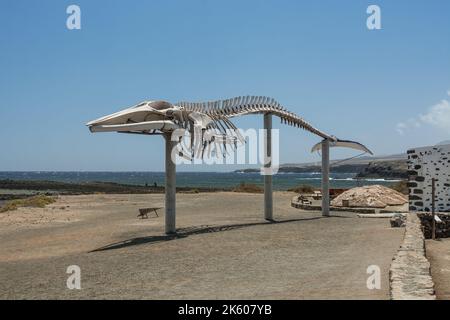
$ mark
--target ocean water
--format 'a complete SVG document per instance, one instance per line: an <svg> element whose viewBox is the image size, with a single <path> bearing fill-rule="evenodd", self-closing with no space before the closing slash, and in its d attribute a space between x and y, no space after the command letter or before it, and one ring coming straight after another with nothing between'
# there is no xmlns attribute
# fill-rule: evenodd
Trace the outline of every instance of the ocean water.
<svg viewBox="0 0 450 320"><path fill-rule="evenodd" d="M91 182L95 181L137 185L153 184L164 185L164 172L46 172L0 172L0 179L27 180L43 180L67 182L73 183L84 182ZM242 182L255 184L259 185L263 185L263 176L258 173L216 172L177 172L177 186L184 187L202 187L225 188L233 187ZM316 187L320 187L321 179L321 173L280 173L273 176L273 185L275 190L286 190L293 187L306 184ZM398 181L396 180L372 179L354 180L355 173L332 173L330 176L330 183L332 188L350 188L358 186L379 184L388 186Z"/></svg>

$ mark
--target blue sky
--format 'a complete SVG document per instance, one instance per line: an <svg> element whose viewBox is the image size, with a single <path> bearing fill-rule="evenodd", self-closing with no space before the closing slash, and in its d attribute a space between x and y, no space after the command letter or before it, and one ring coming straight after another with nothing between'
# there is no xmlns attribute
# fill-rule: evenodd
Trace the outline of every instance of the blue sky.
<svg viewBox="0 0 450 320"><path fill-rule="evenodd" d="M124 108L143 100L162 99L174 102L181 100L202 101L244 95L266 95L274 98L321 129L344 139L359 140L379 155L404 152L407 148L431 144L450 139L450 2L446 0L422 1L233 1L228 0L150 1L49 1L1 0L0 5L0 136L2 141L0 170L130 170L163 170L163 144L161 138L109 133L92 135L84 125L88 121ZM275 122L275 127L280 129L280 162L318 161L319 157L308 150L318 140L317 136ZM369 31L366 26L366 9L372 3L381 7L382 30ZM71 3L81 7L81 30L68 30L66 9ZM235 122L242 128L261 128L261 116L240 118ZM356 154L345 150L333 150L332 157L339 158ZM198 170L218 169L199 166Z"/></svg>

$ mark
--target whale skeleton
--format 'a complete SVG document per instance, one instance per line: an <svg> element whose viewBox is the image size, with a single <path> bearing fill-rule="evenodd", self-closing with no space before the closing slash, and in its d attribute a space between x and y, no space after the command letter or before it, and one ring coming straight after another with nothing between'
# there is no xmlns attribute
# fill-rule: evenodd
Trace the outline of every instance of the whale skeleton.
<svg viewBox="0 0 450 320"><path fill-rule="evenodd" d="M324 139L330 140L330 147L336 146L351 148L371 153L369 149L357 142L346 140L341 140L318 129L302 118L294 113L289 111L274 99L262 96L242 96L229 99L204 102L179 102L174 105L165 101L145 101L126 109L87 123L91 132L114 132L145 134L154 134L170 132L179 129L187 130L190 134L191 138L190 150L183 150L181 156L191 158L205 156L205 149L213 143L221 152L215 153L225 155L227 146L246 142L239 130L230 119L235 117L254 114L269 114L279 117L282 123L306 130ZM320 143L313 147L313 151L320 149Z"/></svg>
<svg viewBox="0 0 450 320"><path fill-rule="evenodd" d="M366 153L372 155L373 155L372 151L370 150L364 145L358 142L347 140L342 140L338 139L334 141L330 141L330 147L340 147L349 148L362 151L364 153L362 154ZM317 152L321 150L321 146L322 142L319 142L312 147L311 152Z"/></svg>
<svg viewBox="0 0 450 320"><path fill-rule="evenodd" d="M346 140L341 140L318 129L302 118L294 113L289 111L274 99L262 96L242 96L229 99L204 102L179 102L174 104L164 101L145 101L123 110L86 123L91 132L113 132L154 135L159 134L164 135L166 142L165 152L166 162L165 229L168 234L175 233L175 214L176 210L175 197L176 193L175 180L175 164L171 160L172 150L178 145L182 145L178 155L191 160L195 158L202 158L211 156L211 146L216 147L215 155L227 155L227 146L237 147L238 143L245 143L245 139L230 119L240 116L255 114L264 114L265 144L265 168L271 169L271 141L272 115L280 118L282 123L302 129L321 137L322 141L313 146L312 152L322 150L322 215L329 216L329 147L342 147L360 150L366 153L373 154L370 150L362 144L354 141ZM272 178L270 173L264 176L264 216L266 220L272 221L273 204L272 199ZM188 145L182 144L183 135L178 135L178 141L171 136L178 130L189 133L191 141Z"/></svg>

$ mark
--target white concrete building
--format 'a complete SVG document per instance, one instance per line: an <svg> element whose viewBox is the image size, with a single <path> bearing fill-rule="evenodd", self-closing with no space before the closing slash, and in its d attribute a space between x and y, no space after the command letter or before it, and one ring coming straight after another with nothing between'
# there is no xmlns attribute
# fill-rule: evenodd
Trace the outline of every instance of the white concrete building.
<svg viewBox="0 0 450 320"><path fill-rule="evenodd" d="M407 151L408 157L408 170L409 180L408 184L409 190L409 207L410 211L421 211L430 212L432 207L432 178L436 178L435 204L436 212L450 212L450 144L445 145L438 145L411 149Z"/></svg>

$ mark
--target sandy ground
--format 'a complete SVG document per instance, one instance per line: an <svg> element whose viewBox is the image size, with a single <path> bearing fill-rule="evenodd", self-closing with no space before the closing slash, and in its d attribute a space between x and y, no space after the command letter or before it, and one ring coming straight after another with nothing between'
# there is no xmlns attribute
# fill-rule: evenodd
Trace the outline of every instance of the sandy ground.
<svg viewBox="0 0 450 320"><path fill-rule="evenodd" d="M426 240L426 246L427 258L430 260L432 277L435 284L435 289L437 298L440 299L450 300L450 239L448 238L446 239L441 239L437 241L430 240Z"/></svg>
<svg viewBox="0 0 450 320"><path fill-rule="evenodd" d="M302 212L289 206L293 193L276 192L274 196L276 223L267 223L262 218L263 195L223 193L177 194L177 217L178 237L163 236L164 215L143 220L137 218L138 208L163 205L163 195L108 195L66 196L44 209L23 208L13 212L0 214L0 298L13 299L78 299L129 298L146 299L379 299L389 299L388 271L391 260L400 244L404 229L390 228L388 219L361 219L350 213L340 213L328 218L322 218L318 212ZM378 265L381 269L382 286L380 290L368 290L366 268L371 265ZM81 269L81 290L68 290L66 268L71 265L78 265Z"/></svg>

